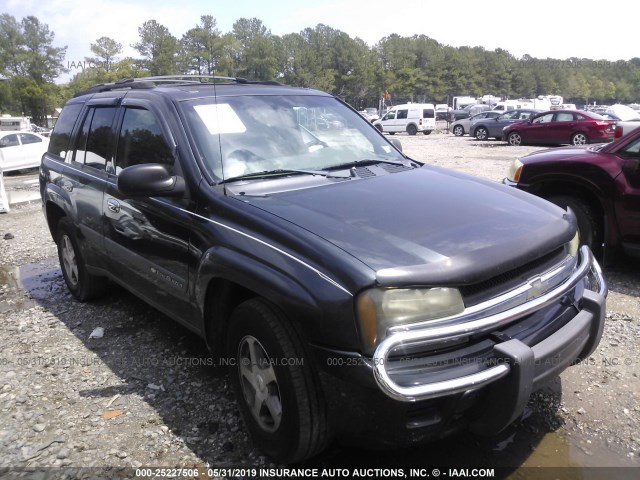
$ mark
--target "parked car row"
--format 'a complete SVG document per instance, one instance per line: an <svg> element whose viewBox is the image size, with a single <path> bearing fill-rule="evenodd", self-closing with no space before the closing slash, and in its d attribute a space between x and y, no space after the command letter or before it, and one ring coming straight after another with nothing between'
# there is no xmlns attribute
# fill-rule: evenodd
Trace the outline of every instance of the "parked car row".
<svg viewBox="0 0 640 480"><path fill-rule="evenodd" d="M452 126L451 131L457 136L468 134L478 140L486 140L493 138L500 140L505 140L511 145L533 144L556 145L567 144L580 145L603 142L609 142L613 140L617 123L615 119L590 112L574 110L559 110L545 111L534 109L518 109L503 113L493 110L480 113L468 118L455 121ZM616 137L621 136L620 132Z"/></svg>

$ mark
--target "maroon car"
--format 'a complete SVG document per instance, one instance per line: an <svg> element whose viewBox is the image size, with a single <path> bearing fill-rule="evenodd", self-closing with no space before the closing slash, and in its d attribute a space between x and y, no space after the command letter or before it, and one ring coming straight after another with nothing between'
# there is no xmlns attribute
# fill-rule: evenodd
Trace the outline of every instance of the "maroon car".
<svg viewBox="0 0 640 480"><path fill-rule="evenodd" d="M615 121L607 119L595 113L576 110L555 110L541 113L532 117L525 121L512 124L504 128L502 138L506 139L510 145L517 146L523 144L563 144L582 145L592 143L611 142L614 138Z"/></svg>
<svg viewBox="0 0 640 480"><path fill-rule="evenodd" d="M567 147L538 151L514 161L504 183L540 196L564 208L570 207L576 215L582 244L588 245L596 252L603 253L603 247L610 249L621 249L630 256L640 257L640 128L611 143L578 147Z"/></svg>

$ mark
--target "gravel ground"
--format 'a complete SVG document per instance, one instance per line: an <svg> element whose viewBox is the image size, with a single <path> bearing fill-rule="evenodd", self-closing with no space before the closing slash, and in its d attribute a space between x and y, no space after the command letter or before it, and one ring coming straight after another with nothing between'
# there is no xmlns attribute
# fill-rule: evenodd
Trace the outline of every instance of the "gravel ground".
<svg viewBox="0 0 640 480"><path fill-rule="evenodd" d="M251 446L244 431L225 371L214 365L201 340L116 286L103 299L85 304L77 303L67 291L58 266L55 247L46 227L39 203L13 207L10 213L0 215L0 443L0 474L31 475L18 469L35 468L46 474L48 467L92 467L102 469L77 472L70 477L94 476L105 471L116 477L126 467L192 467L275 466ZM640 264L626 259L606 269L610 287L606 328L599 348L592 357L552 380L546 388L532 396L523 419L497 437L486 439L464 434L436 444L393 452L369 452L337 444L306 466L429 466L437 462L454 466L631 466L640 467L640 361L636 355L640 332ZM535 147L509 147L501 142L482 142L435 133L428 136L396 135L410 157L499 181L514 158L539 149ZM70 470L56 469L52 479Z"/></svg>

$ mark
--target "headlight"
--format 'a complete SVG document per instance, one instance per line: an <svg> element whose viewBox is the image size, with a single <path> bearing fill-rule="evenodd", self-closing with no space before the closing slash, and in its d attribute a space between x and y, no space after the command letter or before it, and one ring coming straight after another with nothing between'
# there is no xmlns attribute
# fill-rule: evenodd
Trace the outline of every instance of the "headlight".
<svg viewBox="0 0 640 480"><path fill-rule="evenodd" d="M425 289L414 288L410 289L373 289L363 292L356 300L360 337L366 353L373 353L378 344L386 337L387 329L391 327L451 316L463 312L465 307L460 291L455 288L441 287Z"/></svg>
<svg viewBox="0 0 640 480"><path fill-rule="evenodd" d="M519 182L522 171L524 165L518 158L511 163L507 176L508 179L513 182Z"/></svg>

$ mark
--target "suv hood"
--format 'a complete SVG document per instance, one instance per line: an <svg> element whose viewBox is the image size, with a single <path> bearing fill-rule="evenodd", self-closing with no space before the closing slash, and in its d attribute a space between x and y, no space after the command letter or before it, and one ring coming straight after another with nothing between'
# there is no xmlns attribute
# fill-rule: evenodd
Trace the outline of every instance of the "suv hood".
<svg viewBox="0 0 640 480"><path fill-rule="evenodd" d="M241 196L243 201L306 229L352 255L375 271L379 285L433 284L469 284L489 278L522 265L561 246L573 238L575 231L575 218L552 204L521 191L495 183L434 167L425 166L414 170L375 177L338 182L330 185L271 194L259 197Z"/></svg>

